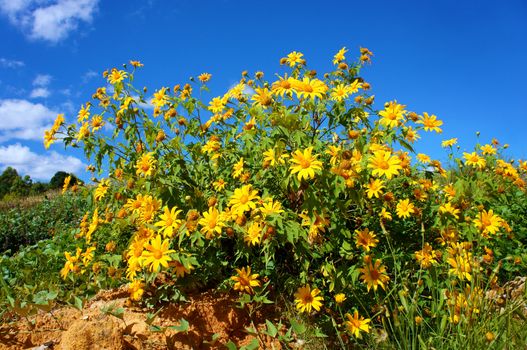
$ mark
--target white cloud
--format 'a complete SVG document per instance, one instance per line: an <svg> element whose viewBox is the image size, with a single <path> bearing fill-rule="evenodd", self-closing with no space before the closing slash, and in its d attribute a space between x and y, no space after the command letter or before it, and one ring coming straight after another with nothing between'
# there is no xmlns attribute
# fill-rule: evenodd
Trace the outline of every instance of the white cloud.
<svg viewBox="0 0 527 350"><path fill-rule="evenodd" d="M91 80L91 79L96 77L100 75L96 72L91 70L89 70L82 76L82 80L85 84L86 83Z"/></svg>
<svg viewBox="0 0 527 350"><path fill-rule="evenodd" d="M20 174L27 175L34 179L44 180L48 180L58 171L64 171L70 173L75 173L81 170L84 166L81 160L75 157L71 156L62 155L54 151L49 152L45 154L38 154L31 151L29 147L17 143L6 146L0 146L0 167L4 169L8 167L14 167Z"/></svg>
<svg viewBox="0 0 527 350"><path fill-rule="evenodd" d="M68 37L71 32L77 29L81 22L90 23L97 8L99 0L0 0L0 12L7 16L12 24L18 27L32 39L38 39L56 43Z"/></svg>
<svg viewBox="0 0 527 350"><path fill-rule="evenodd" d="M33 81L33 85L36 86L44 87L49 85L52 79L52 76L47 74L38 74Z"/></svg>
<svg viewBox="0 0 527 350"><path fill-rule="evenodd" d="M55 119L58 112L48 108L42 104L19 99L8 99L4 100L0 100L0 143L4 142L11 139L38 140L42 140L44 130L49 128Z"/></svg>
<svg viewBox="0 0 527 350"><path fill-rule="evenodd" d="M2 57L1 59L0 57L0 65L1 67L10 68L19 68L25 66L25 63L21 61L8 59Z"/></svg>
<svg viewBox="0 0 527 350"><path fill-rule="evenodd" d="M30 96L32 98L46 98L50 96L50 92L47 88L43 88L41 86L40 88L36 88L31 91Z"/></svg>

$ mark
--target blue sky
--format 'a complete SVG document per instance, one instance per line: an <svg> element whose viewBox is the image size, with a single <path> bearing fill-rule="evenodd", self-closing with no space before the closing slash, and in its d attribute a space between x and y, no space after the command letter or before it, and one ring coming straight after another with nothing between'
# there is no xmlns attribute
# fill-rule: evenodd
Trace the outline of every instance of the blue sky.
<svg viewBox="0 0 527 350"><path fill-rule="evenodd" d="M417 148L438 158L442 157L441 140L458 136L462 150L470 150L476 141L475 132L481 131L481 142L489 142L492 137L510 145L508 156L515 158L527 158L525 131L527 92L527 2L522 0L492 1L211 1L172 0L128 1L93 0L0 0L0 113L0 168L12 166L35 179L47 181L58 170L72 171L87 179L84 169L88 162L81 154L55 144L45 152L41 135L60 111L73 121L80 105L88 99L97 87L105 84L99 73L108 68L117 67L133 58L146 64L135 81L153 90L162 86L173 86L203 72L213 73L211 87L216 94L222 93L239 79L241 70L266 72L268 79L272 74L284 72L278 60L293 50L304 52L309 67L321 73L330 69L332 55L343 46L350 49L348 57L357 56L360 45L374 52L373 63L362 74L372 85L378 109L384 102L396 99L410 110L435 114L444 121L443 134L423 137Z"/></svg>

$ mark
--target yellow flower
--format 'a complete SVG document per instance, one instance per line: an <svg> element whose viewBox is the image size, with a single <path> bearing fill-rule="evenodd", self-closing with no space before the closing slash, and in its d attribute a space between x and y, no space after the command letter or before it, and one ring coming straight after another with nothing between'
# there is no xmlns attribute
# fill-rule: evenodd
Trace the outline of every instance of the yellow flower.
<svg viewBox="0 0 527 350"><path fill-rule="evenodd" d="M369 257L365 261L365 266L359 270L361 274L360 278L365 284L366 282L368 293L372 287L376 291L379 285L385 290L385 284L391 279L385 273L387 268L383 265L381 265L381 260L377 259L373 266Z"/></svg>
<svg viewBox="0 0 527 350"><path fill-rule="evenodd" d="M219 97L216 97L211 100L211 101L208 108L211 112L217 114L217 113L221 113L225 108L226 101L223 99Z"/></svg>
<svg viewBox="0 0 527 350"><path fill-rule="evenodd" d="M295 164L290 166L291 174L298 173L297 177L300 182L303 178L307 180L311 179L315 177L315 170L322 170L322 162L317 160L316 159L317 155L312 155L312 151L313 147L308 147L303 151L297 150L293 153L291 162Z"/></svg>
<svg viewBox="0 0 527 350"><path fill-rule="evenodd" d="M399 200L396 207L396 213L399 218L406 218L410 216L411 214L415 213L415 206L411 203L409 199L405 199L403 200Z"/></svg>
<svg viewBox="0 0 527 350"><path fill-rule="evenodd" d="M262 236L262 232L263 228L261 223L259 222L252 222L247 231L244 237L244 241L250 246L251 245L255 245L260 244Z"/></svg>
<svg viewBox="0 0 527 350"><path fill-rule="evenodd" d="M440 206L439 208L439 212L442 214L446 214L448 213L455 217L456 219L460 219L459 218L460 209L458 209L453 206L452 206L450 202L448 202L445 204Z"/></svg>
<svg viewBox="0 0 527 350"><path fill-rule="evenodd" d="M299 52L294 51L290 53L289 53L286 58L286 63L290 65L289 66L293 68L295 65L304 63L304 59L302 59L303 55L303 54Z"/></svg>
<svg viewBox="0 0 527 350"><path fill-rule="evenodd" d="M274 95L283 97L284 95L291 96L294 90L294 87L298 82L299 81L293 78L289 77L288 78L286 74L283 78L279 76L279 80L275 82L273 82L271 89L271 91Z"/></svg>
<svg viewBox="0 0 527 350"><path fill-rule="evenodd" d="M323 297L319 295L321 291L317 288L311 290L311 288L308 284L303 287L300 287L295 294L295 301L297 309L301 312L306 312L310 313L313 309L319 312L322 305Z"/></svg>
<svg viewBox="0 0 527 350"><path fill-rule="evenodd" d="M219 179L213 183L213 186L216 191L220 191L224 189L226 184L224 180L223 179Z"/></svg>
<svg viewBox="0 0 527 350"><path fill-rule="evenodd" d="M348 50L344 47L343 47L335 54L333 60L333 64L335 65L339 63L344 60L345 60L345 54Z"/></svg>
<svg viewBox="0 0 527 350"><path fill-rule="evenodd" d="M385 188L384 183L382 180L378 179L371 179L369 184L366 184L365 187L367 188L366 191L368 198L372 198L374 197L379 198L380 194L382 194L382 189Z"/></svg>
<svg viewBox="0 0 527 350"><path fill-rule="evenodd" d="M145 245L146 251L143 251L141 258L142 265L148 267L151 272L159 272L161 267L168 268L168 263L173 259L169 256L176 251L168 248L170 243L168 239L161 241L161 235L156 235L156 237L149 242L149 243Z"/></svg>
<svg viewBox="0 0 527 350"><path fill-rule="evenodd" d="M279 214L285 211L282 208L281 203L277 201L275 201L271 198L266 198L266 199L262 205L259 209L261 213L265 216Z"/></svg>
<svg viewBox="0 0 527 350"><path fill-rule="evenodd" d="M157 162L155 158L154 157L152 152L148 153L146 153L142 155L136 163L135 167L137 170L136 169L136 174L142 176L147 177L152 175L156 168L156 164Z"/></svg>
<svg viewBox="0 0 527 350"><path fill-rule="evenodd" d="M443 123L442 121L437 119L437 116L433 115L429 116L427 112L424 112L422 117L416 122L419 124L423 124L425 132L426 131L436 131L437 133L441 133L442 131L440 127Z"/></svg>
<svg viewBox="0 0 527 350"><path fill-rule="evenodd" d="M386 210L387 209L383 207L381 211L381 213L379 213L379 216L381 219L392 220L392 214Z"/></svg>
<svg viewBox="0 0 527 350"><path fill-rule="evenodd" d="M379 120L380 124L388 128L393 128L397 126L404 121L404 118L407 112L407 111L403 109L407 106L399 104L395 101L390 101L386 106L384 110L380 111L379 114L382 118Z"/></svg>
<svg viewBox="0 0 527 350"><path fill-rule="evenodd" d="M130 299L134 301L138 301L142 298L144 291L144 284L139 280L133 280L128 286L128 291L130 294Z"/></svg>
<svg viewBox="0 0 527 350"><path fill-rule="evenodd" d="M66 279L70 271L76 273L80 272L80 268L78 265L82 250L81 248L77 247L75 256L74 254L73 256L72 254L68 252L64 252L64 253L66 260L64 267L62 268L60 273L63 279Z"/></svg>
<svg viewBox="0 0 527 350"><path fill-rule="evenodd" d="M337 305L340 305L347 299L344 293L339 293L335 295L334 298Z"/></svg>
<svg viewBox="0 0 527 350"><path fill-rule="evenodd" d="M105 123L103 120L102 116L98 115L94 115L96 116L93 116L92 121L91 119L92 132L94 132L100 129Z"/></svg>
<svg viewBox="0 0 527 350"><path fill-rule="evenodd" d="M422 153L419 153L417 156L418 161L424 164L427 164L431 162L431 158L427 155Z"/></svg>
<svg viewBox="0 0 527 350"><path fill-rule="evenodd" d="M108 76L108 80L111 85L122 82L127 76L127 72L120 70L115 69L117 68L113 68Z"/></svg>
<svg viewBox="0 0 527 350"><path fill-rule="evenodd" d="M343 101L350 96L351 93L349 87L343 84L338 84L331 90L330 99L338 102L342 102Z"/></svg>
<svg viewBox="0 0 527 350"><path fill-rule="evenodd" d="M495 155L496 153L496 148L489 144L487 144L482 146L481 145L480 149L484 155Z"/></svg>
<svg viewBox="0 0 527 350"><path fill-rule="evenodd" d="M78 113L77 119L79 123L82 122L83 122L89 118L90 113L89 111L91 106L89 103L85 105L87 106L81 105L81 108Z"/></svg>
<svg viewBox="0 0 527 350"><path fill-rule="evenodd" d="M374 248L377 244L379 241L376 237L375 233L372 231L370 232L368 228L366 228L362 230L355 230L356 237L355 238L356 245L358 248L362 248L364 251L369 252L370 248Z"/></svg>
<svg viewBox="0 0 527 350"><path fill-rule="evenodd" d="M432 265L434 265L438 263L438 258L440 257L440 253L436 252L428 242L424 245L423 249L415 252L415 258L420 264L422 268L428 268Z"/></svg>
<svg viewBox="0 0 527 350"><path fill-rule="evenodd" d="M492 209L488 210L490 211L482 210L474 221L475 226L480 230L482 234L486 235L487 234L493 234L497 233L502 225L503 219L494 213Z"/></svg>
<svg viewBox="0 0 527 350"><path fill-rule="evenodd" d="M164 213L160 215L160 220L153 225L159 227L159 233L163 234L163 238L169 238L173 236L174 232L178 230L183 220L178 219L177 217L181 211L176 208L178 207L174 207L170 210L166 205L164 208Z"/></svg>
<svg viewBox="0 0 527 350"><path fill-rule="evenodd" d="M198 222L202 227L200 231L201 233L205 234L207 239L211 239L221 234L222 227L226 226L225 225L223 218L218 210L214 207L210 207L208 211L202 213L203 217Z"/></svg>
<svg viewBox="0 0 527 350"><path fill-rule="evenodd" d="M57 132L59 130L60 126L64 124L65 120L64 118L64 114L58 114L56 120L55 120L53 125L51 129L53 132Z"/></svg>
<svg viewBox="0 0 527 350"><path fill-rule="evenodd" d="M233 177L236 178L240 177L244 169L243 167L244 165L244 159L242 156L237 163L233 165Z"/></svg>
<svg viewBox="0 0 527 350"><path fill-rule="evenodd" d="M245 213L245 212L256 208L256 204L254 201L259 199L258 191L252 189L252 185L248 184L250 185L245 185L240 188L235 189L233 194L230 199L229 204L234 212L241 214Z"/></svg>
<svg viewBox="0 0 527 350"><path fill-rule="evenodd" d="M298 98L305 97L313 100L317 97L321 99L328 89L327 85L322 81L318 79L309 79L308 77L304 77L302 81L295 82L294 87L297 93Z"/></svg>
<svg viewBox="0 0 527 350"><path fill-rule="evenodd" d="M336 146L330 145L325 153L330 155L331 156L330 163L334 167L340 155L341 150L342 152L342 147L340 146Z"/></svg>
<svg viewBox="0 0 527 350"><path fill-rule="evenodd" d="M44 133L44 145L47 150L53 142L56 140L55 133L54 134L53 130L46 130Z"/></svg>
<svg viewBox="0 0 527 350"><path fill-rule="evenodd" d="M67 190L72 178L71 175L68 175L65 179L63 185L62 193L64 194Z"/></svg>
<svg viewBox="0 0 527 350"><path fill-rule="evenodd" d="M154 106L159 108L164 106L168 101L168 97L166 94L166 88L164 87L159 90L155 92L154 93L153 100L152 98L151 102Z"/></svg>
<svg viewBox="0 0 527 350"><path fill-rule="evenodd" d="M372 168L372 175L378 177L385 175L387 179L391 179L394 176L398 175L399 172L402 168L401 164L401 160L396 156L392 156L390 151L379 150L374 152L369 161L368 168Z"/></svg>
<svg viewBox="0 0 527 350"><path fill-rule="evenodd" d="M86 122L82 124L77 135L77 141L79 141L89 136L90 134L89 128L89 124L90 123Z"/></svg>
<svg viewBox="0 0 527 350"><path fill-rule="evenodd" d="M210 80L212 76L210 73L203 73L199 75L198 78L200 82L204 83Z"/></svg>
<svg viewBox="0 0 527 350"><path fill-rule="evenodd" d="M137 68L138 67L142 67L145 65L143 64L139 61L135 60L130 60L130 63L132 66Z"/></svg>
<svg viewBox="0 0 527 350"><path fill-rule="evenodd" d="M466 252L460 254L456 254L448 258L447 261L450 266L449 273L455 275L462 280L467 279L465 280L472 281L471 270L471 266L470 262L471 254Z"/></svg>
<svg viewBox="0 0 527 350"><path fill-rule="evenodd" d="M256 87L255 92L252 96L252 100L256 101L252 104L258 106L267 107L272 104L273 100L270 92L269 89L265 88L257 88Z"/></svg>
<svg viewBox="0 0 527 350"><path fill-rule="evenodd" d="M480 169L484 168L486 165L486 160L482 157L481 157L475 152L470 153L464 152L463 154L467 165L479 168Z"/></svg>
<svg viewBox="0 0 527 350"><path fill-rule="evenodd" d="M110 180L108 179L103 179L99 184L95 190L94 193L94 197L96 201L98 201L104 197L108 190L110 185Z"/></svg>
<svg viewBox="0 0 527 350"><path fill-rule="evenodd" d="M344 322L348 330L354 337L360 339L361 337L361 332L369 333L370 329L369 324L371 320L369 319L365 319L361 315L360 318L358 312L359 311L355 310L353 316L347 313L345 315L348 320Z"/></svg>
<svg viewBox="0 0 527 350"><path fill-rule="evenodd" d="M456 144L458 139L456 138L452 138L447 140L442 141L441 146L445 148L447 147L451 147Z"/></svg>
<svg viewBox="0 0 527 350"><path fill-rule="evenodd" d="M246 268L236 269L238 276L232 276L231 278L235 283L233 288L242 292L245 292L249 294L253 294L254 292L253 287L260 287L262 283L258 280L259 274L251 274L251 269L248 265Z"/></svg>

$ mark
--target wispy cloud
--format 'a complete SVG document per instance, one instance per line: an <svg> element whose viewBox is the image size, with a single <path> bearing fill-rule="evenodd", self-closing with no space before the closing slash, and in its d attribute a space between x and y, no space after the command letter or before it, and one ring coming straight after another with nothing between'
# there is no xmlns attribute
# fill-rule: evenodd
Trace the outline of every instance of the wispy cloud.
<svg viewBox="0 0 527 350"><path fill-rule="evenodd" d="M41 40L56 43L68 37L70 33L76 30L80 23L91 23L94 15L97 10L99 0L0 0L0 12L7 16L11 24L15 26L25 33L31 39Z"/></svg>
<svg viewBox="0 0 527 350"><path fill-rule="evenodd" d="M49 97L51 93L50 92L47 88L40 87L32 90L30 94L30 98L45 98Z"/></svg>
<svg viewBox="0 0 527 350"><path fill-rule="evenodd" d="M20 174L29 175L34 179L45 180L49 181L54 174L58 171L65 171L71 173L79 172L84 166L83 162L79 159L75 157L62 155L54 151L49 152L45 154L38 154L32 151L30 148L19 143L15 143L7 146L0 146L0 168L4 169L10 166L16 169Z"/></svg>
<svg viewBox="0 0 527 350"><path fill-rule="evenodd" d="M98 76L99 74L97 72L90 70L86 72L81 78L84 84L85 83L86 83L92 79Z"/></svg>
<svg viewBox="0 0 527 350"><path fill-rule="evenodd" d="M42 140L44 131L50 127L54 120L58 112L47 107L42 104L20 99L6 99L0 101L0 144L12 139L33 140Z"/></svg>
<svg viewBox="0 0 527 350"><path fill-rule="evenodd" d="M0 67L9 68L20 68L26 65L22 61L3 58L4 57L0 58Z"/></svg>
<svg viewBox="0 0 527 350"><path fill-rule="evenodd" d="M48 85L49 85L52 79L51 75L44 74L40 74L35 77L35 78L32 83L34 87L30 94L30 98L46 98L50 96L51 94L50 90L48 89Z"/></svg>

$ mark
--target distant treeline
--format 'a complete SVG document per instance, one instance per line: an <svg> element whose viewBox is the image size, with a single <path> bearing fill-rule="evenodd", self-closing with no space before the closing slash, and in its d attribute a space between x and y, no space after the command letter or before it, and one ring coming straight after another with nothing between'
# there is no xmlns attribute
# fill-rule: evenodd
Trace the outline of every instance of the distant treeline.
<svg viewBox="0 0 527 350"><path fill-rule="evenodd" d="M3 199L22 197L39 194L47 191L60 188L63 186L65 178L71 175L70 186L80 181L72 174L67 173L63 171L57 171L48 183L42 182L33 182L29 175L22 177L18 174L17 170L11 167L7 167L0 176L0 200L5 200Z"/></svg>

